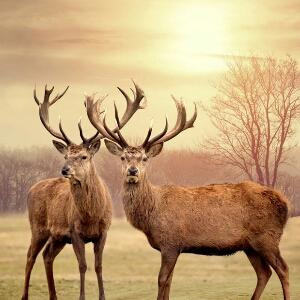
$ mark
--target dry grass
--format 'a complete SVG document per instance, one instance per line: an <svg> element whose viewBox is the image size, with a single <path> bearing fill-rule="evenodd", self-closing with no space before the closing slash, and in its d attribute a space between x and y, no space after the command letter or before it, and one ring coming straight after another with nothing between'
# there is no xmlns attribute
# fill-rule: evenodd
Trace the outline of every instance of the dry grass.
<svg viewBox="0 0 300 300"><path fill-rule="evenodd" d="M107 300L116 300L155 299L157 290L156 284L160 261L160 254L151 248L142 233L130 227L125 220L114 220L109 235L104 255L104 274ZM256 283L255 273L242 252L230 257L211 257L191 255L181 255L176 267L171 293L171 299L183 300L214 299L249 299ZM30 231L26 216L0 216L0 300L20 299L22 291L25 259L30 237ZM79 292L79 277L76 259L70 246L66 246L55 262L55 276L59 299L69 300L77 299ZM282 253L290 267L290 275L292 299L300 299L300 218L290 219L281 245ZM30 299L42 300L48 299L47 286L42 259L40 254L33 271L30 292ZM92 246L87 245L87 256L88 268L86 280L87 299L97 299L97 288L96 277L93 270L93 261ZM282 299L280 283L273 271L273 275L262 298L266 300Z"/></svg>

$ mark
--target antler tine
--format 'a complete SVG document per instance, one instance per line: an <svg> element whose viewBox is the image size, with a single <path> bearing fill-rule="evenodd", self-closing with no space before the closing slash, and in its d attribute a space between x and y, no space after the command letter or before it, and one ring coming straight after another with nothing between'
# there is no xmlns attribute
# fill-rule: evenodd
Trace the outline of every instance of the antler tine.
<svg viewBox="0 0 300 300"><path fill-rule="evenodd" d="M72 144L71 140L68 138L64 131L62 127L61 117L59 117L59 129L64 139L68 145Z"/></svg>
<svg viewBox="0 0 300 300"><path fill-rule="evenodd" d="M195 121L197 117L197 112L196 103L195 106L195 110L193 116L187 122L186 117L186 111L185 107L181 101L176 100L176 98L172 96L173 99L176 105L177 111L177 119L175 125L171 131L167 133L168 127L168 121L166 117L166 124L164 130L159 134L148 141L147 142L148 134L145 142L141 145L145 148L149 148L148 149L153 145L165 142L173 138L179 134L181 132L189 128L193 127Z"/></svg>
<svg viewBox="0 0 300 300"><path fill-rule="evenodd" d="M175 103L177 110L177 119L175 124L172 130L171 131L163 135L160 139L156 139L155 141L150 141L151 145L160 143L165 142L173 138L180 133L183 129L185 125L186 121L186 112L185 107L182 102L177 100L176 98L172 96L173 100Z"/></svg>
<svg viewBox="0 0 300 300"><path fill-rule="evenodd" d="M40 102L38 98L37 99L36 90L36 85L33 92L34 99L38 106L40 105Z"/></svg>
<svg viewBox="0 0 300 300"><path fill-rule="evenodd" d="M120 92L122 93L126 100L128 106L129 105L133 102L132 101L128 95L124 90L119 87L117 87Z"/></svg>
<svg viewBox="0 0 300 300"><path fill-rule="evenodd" d="M36 87L34 90L34 99L37 104L39 107L39 113L40 119L42 123L48 132L55 137L63 141L68 145L73 144L73 142L69 139L65 133L62 128L61 121L59 122L59 126L60 132L55 131L50 125L49 122L49 107L62 97L65 94L69 87L66 88L62 94L58 94L52 101L49 101L51 93L53 92L54 88L54 87L48 90L47 85L45 86L44 97L43 102L41 103L38 98L36 92Z"/></svg>
<svg viewBox="0 0 300 300"><path fill-rule="evenodd" d="M82 128L81 123L81 116L78 123L78 125L79 131L81 139L82 139L83 143L86 143L87 141L88 140L84 137Z"/></svg>
<svg viewBox="0 0 300 300"><path fill-rule="evenodd" d="M121 142L122 145L123 143L123 147L127 147L128 145L127 141L125 139L121 133L119 129L116 130L118 131L116 131Z"/></svg>
<svg viewBox="0 0 300 300"><path fill-rule="evenodd" d="M123 116L122 117L118 125L119 129L122 129L129 120L138 109L144 109L147 105L147 101L145 97L144 91L133 81L134 87L135 87L135 91L133 90L134 99L132 101L126 92L122 89L118 87L119 90L125 98L127 103L127 106ZM144 98L145 101L143 105L141 105L141 102ZM116 127L113 131L115 132L117 129Z"/></svg>
<svg viewBox="0 0 300 300"><path fill-rule="evenodd" d="M184 130L189 129L187 128L192 128L194 125L194 123L197 117L197 106L195 102L194 103L194 113L192 117L191 116L190 120L186 121L186 123L183 129Z"/></svg>
<svg viewBox="0 0 300 300"><path fill-rule="evenodd" d="M65 90L60 94L58 93L55 97L50 103L50 105L52 105L61 98L63 97L69 88L69 86L67 86ZM54 88L53 86L52 91Z"/></svg>
<svg viewBox="0 0 300 300"><path fill-rule="evenodd" d="M148 130L148 131L147 135L144 141L141 145L141 147L142 147L146 146L151 136L153 128L153 121L152 119Z"/></svg>
<svg viewBox="0 0 300 300"><path fill-rule="evenodd" d="M131 89L133 93L134 97L134 98L138 99L139 103L137 104L139 104L139 108L142 109L146 108L147 104L147 98L146 98L143 90L136 84L134 80L132 80L133 83L135 87L135 91L132 89ZM144 104L141 105L141 102L144 98Z"/></svg>
<svg viewBox="0 0 300 300"><path fill-rule="evenodd" d="M114 108L115 114L115 118L117 125L118 128L120 128L120 121L117 108L115 101L114 103Z"/></svg>
<svg viewBox="0 0 300 300"><path fill-rule="evenodd" d="M163 137L167 132L168 128L168 119L166 115L166 117L165 126L162 132L153 137L150 141L147 141L147 137L145 140L143 144L142 143L142 147L147 148L148 148L152 145L157 141Z"/></svg>
<svg viewBox="0 0 300 300"><path fill-rule="evenodd" d="M97 131L92 137L88 138L86 144L89 144L93 141L97 139L97 140L102 138L100 137L99 136L99 132Z"/></svg>
<svg viewBox="0 0 300 300"><path fill-rule="evenodd" d="M92 141L96 139L99 134L99 131L96 132L92 137L88 138L85 137L83 133L81 122L81 116L78 123L78 125L80 136L82 140L82 144L89 145Z"/></svg>
<svg viewBox="0 0 300 300"><path fill-rule="evenodd" d="M117 135L117 134L113 132L113 131L109 129L106 123L106 113L103 117L102 123L103 123L104 128L106 131L111 137L112 138L115 140L118 140Z"/></svg>
<svg viewBox="0 0 300 300"><path fill-rule="evenodd" d="M86 108L88 117L91 123L97 130L100 134L99 138L103 138L112 139L112 138L109 133L105 130L103 123L104 122L100 120L100 115L99 110L101 104L104 99L98 99L95 103L94 101L94 97L92 96L86 96Z"/></svg>
<svg viewBox="0 0 300 300"><path fill-rule="evenodd" d="M113 130L109 129L106 122L106 111L102 119L101 120L100 115L102 113L99 113L101 106L102 103L104 99L98 99L94 104L94 99L91 97L87 97L86 100L86 104L87 112L89 119L94 127L96 128L101 135L100 138L106 138L113 141L117 143L121 146L123 147L128 146L127 142L121 134L119 130L120 122L116 105L115 106L115 117L117 125L115 129Z"/></svg>
<svg viewBox="0 0 300 300"><path fill-rule="evenodd" d="M99 111L103 100L98 100L95 104L93 97L86 97L86 106L88 117L92 124L101 134L100 138L106 138L111 140L119 144L123 147L128 145L128 144L122 135L120 131L130 119L133 115L138 109L142 109L146 107L146 102L141 106L141 101L145 98L143 90L138 87L138 85L133 82L135 87L135 91L133 91L134 99L132 100L124 90L119 87L118 88L121 93L125 97L127 106L125 111L121 119L119 118L118 109L114 102L115 118L117 125L112 131L107 125L105 116L102 120L99 116L100 115Z"/></svg>
<svg viewBox="0 0 300 300"><path fill-rule="evenodd" d="M114 142L116 142L122 146L123 147L124 147L128 146L128 144L122 135L118 127L117 128L116 132L118 133L116 134L108 128L107 124L106 123L106 116L104 116L103 119L103 124L105 129L109 135L110 135Z"/></svg>
<svg viewBox="0 0 300 300"><path fill-rule="evenodd" d="M123 136L120 131L120 127L121 127L120 121L117 108L116 104L114 102L115 115L115 119L117 127L116 126L117 130L116 131L119 138L121 142L124 146L128 146L128 143L127 142Z"/></svg>

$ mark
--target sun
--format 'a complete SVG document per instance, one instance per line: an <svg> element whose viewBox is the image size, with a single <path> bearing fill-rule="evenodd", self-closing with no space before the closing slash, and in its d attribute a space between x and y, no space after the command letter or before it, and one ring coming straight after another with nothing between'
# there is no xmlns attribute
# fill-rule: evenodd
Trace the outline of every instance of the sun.
<svg viewBox="0 0 300 300"><path fill-rule="evenodd" d="M172 16L173 24L172 28L173 36L172 40L169 46L172 51L171 59L175 62L177 67L182 68L188 71L196 72L200 70L211 71L215 71L216 69L223 68L224 63L218 56L226 54L227 49L226 44L228 40L228 33L226 27L226 11L224 7L216 4L206 5L197 2L192 5L188 5L177 7Z"/></svg>

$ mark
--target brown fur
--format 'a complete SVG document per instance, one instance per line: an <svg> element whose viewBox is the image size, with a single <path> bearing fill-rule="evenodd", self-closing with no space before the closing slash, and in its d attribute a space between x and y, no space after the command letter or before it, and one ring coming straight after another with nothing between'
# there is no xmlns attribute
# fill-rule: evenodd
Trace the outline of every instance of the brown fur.
<svg viewBox="0 0 300 300"><path fill-rule="evenodd" d="M66 243L72 243L76 255L78 259L81 278L81 294L80 299L84 299L84 275L86 268L86 264L84 256L84 243L93 242L95 251L95 270L97 274L99 287L99 299L105 299L104 294L101 269L102 252L104 245L107 231L111 223L111 199L108 190L106 186L97 174L92 159L92 155L82 146L73 145L68 147L67 154L70 160L77 160L80 155L89 155L90 162L86 163L79 163L78 169L86 168L86 174L79 180L74 176L69 179L65 178L56 178L43 180L34 185L30 190L28 196L28 205L29 217L32 234L31 245L28 252L24 293L22 299L28 299L28 289L30 277L30 273L37 255L47 241L48 242L43 253L48 283L50 299L56 299L56 295L53 277L53 272L52 268L54 258L62 249ZM84 166L88 164L89 167Z"/></svg>
<svg viewBox="0 0 300 300"><path fill-rule="evenodd" d="M39 182L30 189L28 197L28 207L30 224L33 236L36 233L54 237L56 239L65 239L70 243L71 236L70 231L75 228L78 229L84 238L88 240L92 240L108 230L111 222L111 203L109 194L107 188L95 173L90 181L82 185L74 183L70 183L70 179L60 178L47 179Z"/></svg>
<svg viewBox="0 0 300 300"><path fill-rule="evenodd" d="M136 185L125 184L125 188L123 201L127 218L133 226L145 232L151 238L153 248L161 250L167 247L177 248L179 252L195 252L201 254L210 254L217 255L230 254L236 251L249 249L269 240L278 245L283 229L288 217L288 205L286 199L276 191L252 182L245 182L238 184L229 184L204 187L154 186L145 178Z"/></svg>
<svg viewBox="0 0 300 300"><path fill-rule="evenodd" d="M274 269L281 281L285 300L290 299L288 277L288 267L280 255L279 242L289 215L289 207L288 200L281 194L273 189L251 182L245 182L237 184L220 184L201 187L163 186L155 186L150 183L146 174L146 163L147 159L160 153L163 145L154 145L154 149L145 150L141 148L129 148L121 149L110 141L106 141L106 146L111 153L121 156L123 163L123 173L125 178L123 203L127 218L134 227L144 232L151 246L161 252L162 262L158 280L159 288L157 300L168 300L173 271L178 257L182 253L191 253L207 255L228 255L240 251L244 251L257 274L257 286L252 297L253 300L259 299L271 274L270 266ZM134 181L129 171L133 167L137 169L137 174Z"/></svg>

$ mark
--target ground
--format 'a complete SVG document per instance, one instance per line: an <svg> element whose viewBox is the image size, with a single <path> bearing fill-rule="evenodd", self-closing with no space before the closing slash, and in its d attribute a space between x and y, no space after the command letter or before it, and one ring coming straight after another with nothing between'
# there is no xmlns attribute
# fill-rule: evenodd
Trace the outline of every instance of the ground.
<svg viewBox="0 0 300 300"><path fill-rule="evenodd" d="M109 232L106 247L104 251L104 273L106 296L108 300L133 300L137 299L150 300L156 299L157 285L157 276L160 264L160 254L151 248L142 233L134 229L124 220L114 220ZM251 295L256 283L256 276L244 253L239 253L229 257L210 257L187 254L181 255L176 266L171 292L171 300L228 299L250 299ZM23 287L24 269L27 249L30 239L30 231L27 216L13 215L15 216L0 216L0 300L20 299ZM281 245L282 254L290 268L290 279L292 299L300 299L300 217L289 220ZM79 275L76 259L69 244L56 259L54 268L58 294L58 298L65 300L77 299L79 292ZM43 300L48 298L46 279L41 255L40 254L33 270L30 291L30 300ZM93 257L91 244L87 244L87 255L88 269L86 277L86 295L88 300L97 299L97 285L93 265ZM278 278L274 273L263 295L262 300L271 300L282 299L281 288Z"/></svg>

